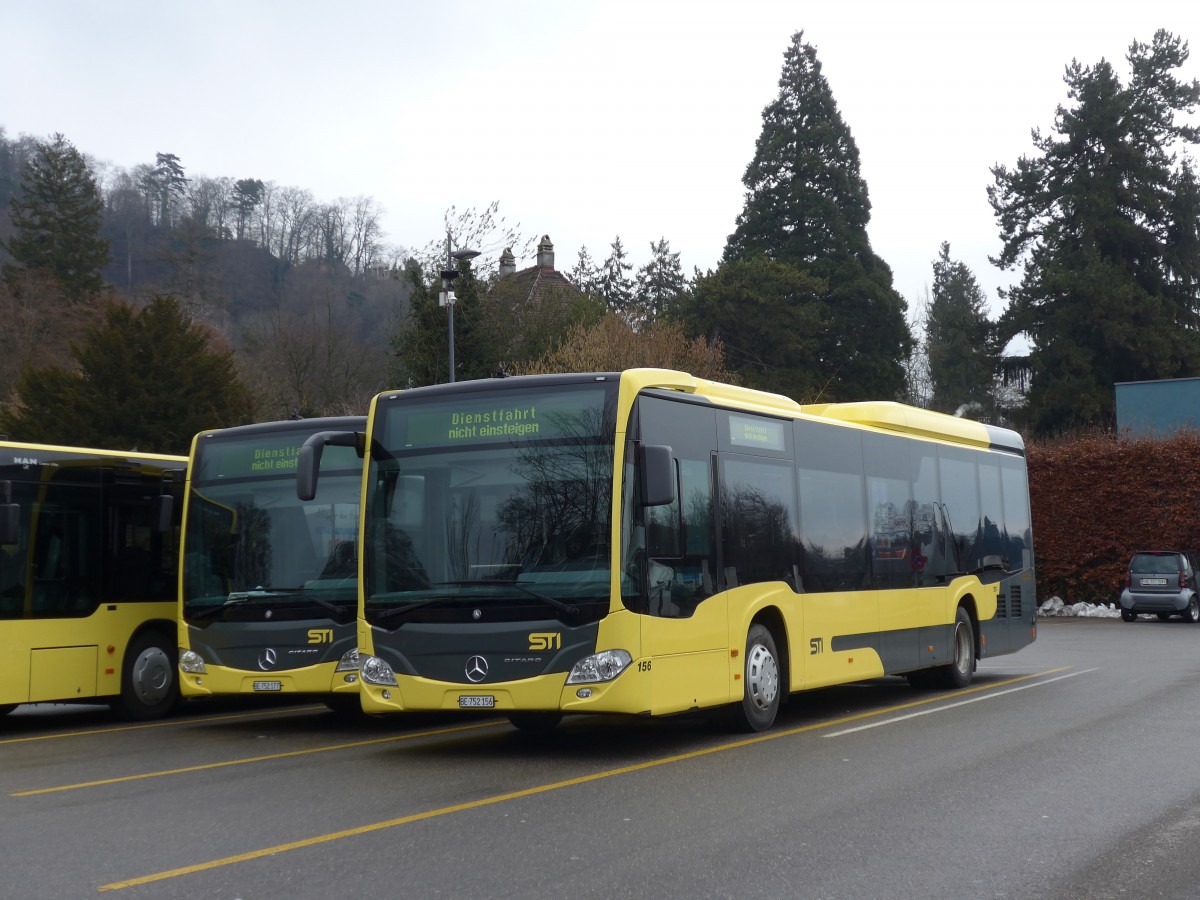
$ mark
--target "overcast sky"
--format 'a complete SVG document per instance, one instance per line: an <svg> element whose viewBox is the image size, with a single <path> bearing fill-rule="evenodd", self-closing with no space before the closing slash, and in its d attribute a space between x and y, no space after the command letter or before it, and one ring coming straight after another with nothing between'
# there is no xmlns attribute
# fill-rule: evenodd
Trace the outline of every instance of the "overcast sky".
<svg viewBox="0 0 1200 900"><path fill-rule="evenodd" d="M972 268L997 311L997 289L1017 280L987 263L999 250L998 230L986 197L990 168L1032 153L1031 127L1049 128L1056 104L1067 102L1062 76L1066 63L1111 60L1124 80L1127 46L1163 27L1192 42L1195 50L1182 75L1200 78L1200 4L1194 0L947 2L604 0L390 2L85 0L0 0L0 123L11 137L61 132L83 152L123 168L154 161L155 152L176 153L190 176L256 178L309 189L320 202L368 194L383 207L387 242L416 250L441 235L448 206L483 208L492 201L529 236L551 235L560 271L572 267L582 244L600 262L618 234L636 265L649 260L649 243L665 236L688 272L715 268L745 198L741 181L761 128L761 110L777 96L784 51L796 30L815 46L839 109L857 143L872 205L872 247L893 269L896 287L912 304L924 297L941 241Z"/></svg>

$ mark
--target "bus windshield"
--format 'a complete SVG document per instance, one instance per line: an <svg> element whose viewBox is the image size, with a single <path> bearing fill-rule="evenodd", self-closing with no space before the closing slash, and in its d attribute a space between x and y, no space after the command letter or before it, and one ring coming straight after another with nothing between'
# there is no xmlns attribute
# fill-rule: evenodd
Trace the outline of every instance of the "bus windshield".
<svg viewBox="0 0 1200 900"><path fill-rule="evenodd" d="M186 524L183 588L185 618L262 619L267 609L275 619L329 618L351 620L357 596L357 535L362 464L352 447L330 447L322 461L320 491L313 501L299 502L295 490L295 452L307 434L285 433L227 440L217 438L197 450Z"/></svg>
<svg viewBox="0 0 1200 900"><path fill-rule="evenodd" d="M608 385L572 385L517 393L490 391L447 401L439 398L413 399L400 394L378 407L367 496L364 600L368 622L393 629L408 621L465 621L485 614L489 620L559 619L570 622L594 621L607 613L611 562L610 536L615 392Z"/></svg>

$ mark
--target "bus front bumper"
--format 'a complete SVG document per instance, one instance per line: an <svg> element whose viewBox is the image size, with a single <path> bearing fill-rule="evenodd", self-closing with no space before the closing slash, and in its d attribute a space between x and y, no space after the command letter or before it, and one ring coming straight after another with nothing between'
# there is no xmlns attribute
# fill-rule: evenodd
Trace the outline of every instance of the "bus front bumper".
<svg viewBox="0 0 1200 900"><path fill-rule="evenodd" d="M560 711L564 713L605 713L634 714L648 712L650 707L645 684L638 680L636 662L610 682L565 684L567 673L560 672L523 680L488 684L465 684L436 681L415 676L397 675L395 686L372 684L363 680L360 695L363 711L369 714L384 714L411 711L465 711L506 713L528 711Z"/></svg>

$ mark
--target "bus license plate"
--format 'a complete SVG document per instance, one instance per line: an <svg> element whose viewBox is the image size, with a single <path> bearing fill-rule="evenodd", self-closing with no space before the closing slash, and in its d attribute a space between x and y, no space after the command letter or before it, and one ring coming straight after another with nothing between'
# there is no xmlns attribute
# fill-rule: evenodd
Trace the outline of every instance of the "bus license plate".
<svg viewBox="0 0 1200 900"><path fill-rule="evenodd" d="M253 684L253 690L257 692L262 691L277 692L281 690L281 681L255 681Z"/></svg>
<svg viewBox="0 0 1200 900"><path fill-rule="evenodd" d="M460 695L458 702L460 708L467 709L490 709L495 707L495 697L491 695Z"/></svg>

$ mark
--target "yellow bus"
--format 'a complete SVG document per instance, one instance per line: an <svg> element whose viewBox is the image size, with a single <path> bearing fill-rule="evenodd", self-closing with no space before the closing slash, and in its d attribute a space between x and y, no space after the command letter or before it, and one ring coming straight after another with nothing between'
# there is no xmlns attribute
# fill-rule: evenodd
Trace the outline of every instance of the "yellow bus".
<svg viewBox="0 0 1200 900"><path fill-rule="evenodd" d="M355 619L357 604L357 543L363 463L355 447L331 447L323 458L319 495L301 503L296 496L296 468L299 449L311 435L325 431L359 433L365 430L365 416L288 420L202 432L193 439L185 498L178 613L180 683L185 698L248 694L320 696L333 709L359 710Z"/></svg>
<svg viewBox="0 0 1200 900"><path fill-rule="evenodd" d="M142 720L164 716L176 705L179 695L176 676L175 591L178 557L178 494L187 458L0 441L0 714L26 703L87 701L106 702L131 719Z"/></svg>
<svg viewBox="0 0 1200 900"><path fill-rule="evenodd" d="M672 714L723 706L743 730L769 729L787 695L805 689L901 674L917 685L966 686L979 658L1016 651L1036 638L1032 533L1023 443L1013 431L886 402L802 406L785 397L703 380L681 372L637 368L619 373L501 378L385 393L373 400L366 438L358 632L362 707L367 713L471 709L505 713L519 728L546 728L572 713ZM311 478L312 457L301 461L300 482Z"/></svg>

